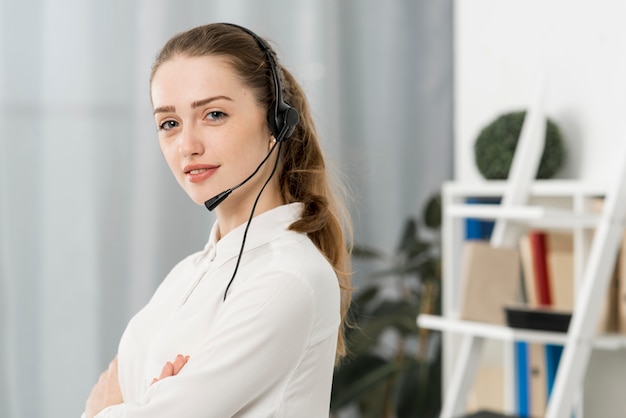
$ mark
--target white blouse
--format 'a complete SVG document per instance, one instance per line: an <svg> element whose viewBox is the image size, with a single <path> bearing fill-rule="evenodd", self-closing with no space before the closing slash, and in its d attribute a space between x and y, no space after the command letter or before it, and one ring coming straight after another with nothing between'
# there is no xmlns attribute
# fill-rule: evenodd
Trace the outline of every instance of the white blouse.
<svg viewBox="0 0 626 418"><path fill-rule="evenodd" d="M300 217L302 205L294 202L259 215L252 220L238 272L224 301L224 292L233 272L242 241L245 223L216 242L217 224L213 226L210 238L204 250L188 257L175 266L159 287L147 305L131 319L121 339L118 355L119 377L124 403L106 408L96 418L113 417L141 418L178 417L190 418L265 417L328 417L332 377L340 316L340 296L338 282L332 267L306 235L288 230L288 226ZM167 361L173 361L177 354L190 355L189 360L178 375L150 384Z"/></svg>

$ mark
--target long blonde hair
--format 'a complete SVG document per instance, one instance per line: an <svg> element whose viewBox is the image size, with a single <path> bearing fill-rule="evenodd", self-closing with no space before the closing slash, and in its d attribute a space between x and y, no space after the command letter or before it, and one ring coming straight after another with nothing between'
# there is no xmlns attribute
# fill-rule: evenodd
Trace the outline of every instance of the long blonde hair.
<svg viewBox="0 0 626 418"><path fill-rule="evenodd" d="M300 116L300 121L290 139L283 143L277 173L282 197L286 203L302 202L304 207L301 219L290 225L290 229L307 235L331 264L336 274L341 291L341 322L336 353L337 362L347 353L344 335L346 316L351 300L351 266L349 242L345 237L352 234L350 218L343 201L333 189L305 94L290 72L281 66L272 50L279 71L284 101L297 110ZM176 56L198 57L203 56L219 56L227 59L243 81L254 92L259 103L268 110L275 97L271 69L265 53L252 36L240 28L225 24L217 23L198 27L179 34L170 39L157 56L153 66L150 81L161 64Z"/></svg>

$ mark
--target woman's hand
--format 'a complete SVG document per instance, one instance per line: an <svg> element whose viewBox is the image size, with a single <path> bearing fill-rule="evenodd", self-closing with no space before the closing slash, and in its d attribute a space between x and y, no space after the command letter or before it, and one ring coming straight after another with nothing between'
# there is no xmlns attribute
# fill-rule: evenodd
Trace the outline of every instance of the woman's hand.
<svg viewBox="0 0 626 418"><path fill-rule="evenodd" d="M159 377L153 379L151 385L158 381L165 378L177 375L183 367L187 362L190 356L184 356L179 353L173 363L171 362L166 362Z"/></svg>
<svg viewBox="0 0 626 418"><path fill-rule="evenodd" d="M107 407L118 404L123 403L123 399L119 385L117 359L117 357L110 362L108 369L101 374L99 380L92 390L86 403L85 413L87 418L92 418Z"/></svg>

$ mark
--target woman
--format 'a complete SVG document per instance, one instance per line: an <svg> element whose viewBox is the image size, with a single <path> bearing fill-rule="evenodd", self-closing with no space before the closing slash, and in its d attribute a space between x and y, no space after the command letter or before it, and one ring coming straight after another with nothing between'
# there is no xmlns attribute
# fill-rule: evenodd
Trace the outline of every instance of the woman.
<svg viewBox="0 0 626 418"><path fill-rule="evenodd" d="M350 298L350 262L342 227L348 226L344 210L330 188L321 150L304 93L288 71L276 64L274 53L261 39L245 28L228 24L209 24L172 37L158 55L151 74L151 96L161 149L176 179L194 202L215 209L217 218L205 249L182 260L165 279L147 305L131 320L121 340L118 355L94 387L86 405L85 417L219 417L328 417L333 364L346 353L342 332Z"/></svg>

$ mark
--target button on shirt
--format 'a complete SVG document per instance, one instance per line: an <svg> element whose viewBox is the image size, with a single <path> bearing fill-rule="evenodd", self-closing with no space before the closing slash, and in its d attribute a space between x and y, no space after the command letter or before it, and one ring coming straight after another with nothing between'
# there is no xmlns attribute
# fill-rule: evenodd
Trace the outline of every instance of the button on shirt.
<svg viewBox="0 0 626 418"><path fill-rule="evenodd" d="M253 218L238 271L224 302L224 292L234 270L245 227L245 223L217 241L217 223L213 227L210 238L204 250L188 257L175 266L159 287L147 305L129 321L119 346L118 361L119 377L124 403L107 408L98 414L97 418L112 417L138 418L183 417L187 418L268 417L328 417L331 385L340 316L339 309L340 301L338 281L332 267L306 235L288 230L289 225L300 217L302 204L294 203L278 207ZM153 378L158 377L165 363L174 360L177 354L190 355L188 362L178 374L151 384Z"/></svg>

